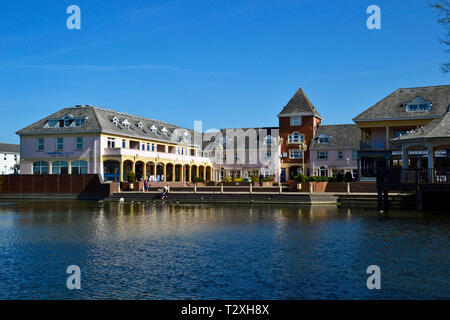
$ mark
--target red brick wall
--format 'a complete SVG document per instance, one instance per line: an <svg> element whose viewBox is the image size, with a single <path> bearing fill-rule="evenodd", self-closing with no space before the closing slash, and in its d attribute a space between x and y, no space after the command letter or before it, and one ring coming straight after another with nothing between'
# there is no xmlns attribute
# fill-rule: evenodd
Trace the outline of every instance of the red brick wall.
<svg viewBox="0 0 450 320"><path fill-rule="evenodd" d="M79 196L104 197L112 194L115 189L114 183L102 183L98 175L92 174L88 175L10 175L0 176L0 194L69 194Z"/></svg>
<svg viewBox="0 0 450 320"><path fill-rule="evenodd" d="M300 163L303 161L300 159L289 159L289 149L294 149L298 148L298 145L288 143L288 135L289 135L296 131L304 135L305 139L305 143L309 146L313 138L318 125L321 120L313 116L302 116L302 126L290 126L290 117L279 117L279 131L280 135L283 139L283 144L281 150L282 154L287 153L287 157L282 157L283 163ZM309 149L305 152L305 163L309 163L310 156ZM314 126L314 118L317 120Z"/></svg>

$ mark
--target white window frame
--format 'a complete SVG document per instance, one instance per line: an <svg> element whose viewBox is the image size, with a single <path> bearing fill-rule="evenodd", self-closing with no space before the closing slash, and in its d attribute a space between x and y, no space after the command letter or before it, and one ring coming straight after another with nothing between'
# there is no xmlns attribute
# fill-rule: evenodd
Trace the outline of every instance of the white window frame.
<svg viewBox="0 0 450 320"><path fill-rule="evenodd" d="M38 152L42 152L45 151L45 139L43 138L37 138L37 145L36 149ZM41 145L40 140L42 140L42 144ZM43 146L42 147L42 148L39 147Z"/></svg>
<svg viewBox="0 0 450 320"><path fill-rule="evenodd" d="M289 149L289 158L292 159L303 159L303 154L302 150L298 149Z"/></svg>
<svg viewBox="0 0 450 320"><path fill-rule="evenodd" d="M64 151L64 138L62 137L57 137L55 140L56 143L55 147L55 151ZM60 143L62 147L60 149L58 146ZM61 143L57 142L60 140L58 139L61 139Z"/></svg>
<svg viewBox="0 0 450 320"><path fill-rule="evenodd" d="M317 159L321 161L325 161L328 160L328 152L326 151L318 151L317 154ZM324 154L325 156L326 157L321 157L321 154Z"/></svg>
<svg viewBox="0 0 450 320"><path fill-rule="evenodd" d="M114 138L108 137L107 140L107 148L111 149L117 147L115 146L116 140L115 138Z"/></svg>
<svg viewBox="0 0 450 320"><path fill-rule="evenodd" d="M296 117L290 117L290 126L301 126L302 124L302 117L298 117L298 116Z"/></svg>
<svg viewBox="0 0 450 320"><path fill-rule="evenodd" d="M330 136L326 135L327 134L323 134L319 136L318 139L318 143L324 144L329 143Z"/></svg>
<svg viewBox="0 0 450 320"><path fill-rule="evenodd" d="M83 137L75 137L75 151L82 151L83 149L84 144ZM81 147L79 147L79 141L77 140L81 139Z"/></svg>
<svg viewBox="0 0 450 320"><path fill-rule="evenodd" d="M292 134L288 136L288 143L291 144L298 144L303 143L305 139L304 140L304 135L299 133L300 132L293 132ZM298 139L294 139L294 137L297 137L298 135Z"/></svg>

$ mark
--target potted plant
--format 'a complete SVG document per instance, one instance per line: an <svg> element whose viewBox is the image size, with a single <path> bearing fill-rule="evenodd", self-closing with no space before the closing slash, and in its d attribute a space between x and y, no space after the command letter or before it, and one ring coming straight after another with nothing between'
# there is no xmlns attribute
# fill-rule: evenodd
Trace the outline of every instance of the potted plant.
<svg viewBox="0 0 450 320"><path fill-rule="evenodd" d="M234 178L233 180L233 184L234 183L237 185L241 185L239 184L243 182L243 178Z"/></svg>
<svg viewBox="0 0 450 320"><path fill-rule="evenodd" d="M198 185L196 186L205 186L205 180L201 177L195 177L191 180L196 184Z"/></svg>
<svg viewBox="0 0 450 320"><path fill-rule="evenodd" d="M259 184L259 177L257 175L253 175L252 177L251 175L251 182L253 185L254 186L258 186Z"/></svg>
<svg viewBox="0 0 450 320"><path fill-rule="evenodd" d="M264 187L268 187L273 186L273 177L264 177L263 180L263 185Z"/></svg>
<svg viewBox="0 0 450 320"><path fill-rule="evenodd" d="M297 190L301 190L302 186L302 183L305 183L307 179L306 180L306 176L302 174L298 174L300 175L295 176L295 179L297 183Z"/></svg>
<svg viewBox="0 0 450 320"><path fill-rule="evenodd" d="M226 177L220 182L225 183L230 183L234 181L230 178L230 177Z"/></svg>
<svg viewBox="0 0 450 320"><path fill-rule="evenodd" d="M131 172L128 172L127 177L127 182L128 180L130 190L133 190L134 188L134 184L136 177L135 173L133 171L129 171Z"/></svg>

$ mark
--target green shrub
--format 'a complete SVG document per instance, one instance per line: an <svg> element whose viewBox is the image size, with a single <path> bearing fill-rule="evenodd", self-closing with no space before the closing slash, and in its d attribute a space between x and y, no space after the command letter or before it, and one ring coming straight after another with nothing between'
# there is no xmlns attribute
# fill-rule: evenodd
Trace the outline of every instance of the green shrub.
<svg viewBox="0 0 450 320"><path fill-rule="evenodd" d="M327 182L338 182L338 180L337 176L332 176L334 177L328 177Z"/></svg>
<svg viewBox="0 0 450 320"><path fill-rule="evenodd" d="M257 175L253 175L252 177L251 175L251 182L255 182L255 183L259 182L259 177Z"/></svg>
<svg viewBox="0 0 450 320"><path fill-rule="evenodd" d="M238 183L243 182L243 178L235 178L234 177L233 182Z"/></svg>
<svg viewBox="0 0 450 320"><path fill-rule="evenodd" d="M263 178L263 182L273 182L274 181L272 177L268 176L270 177L265 177Z"/></svg>
<svg viewBox="0 0 450 320"><path fill-rule="evenodd" d="M229 177L224 177L226 178L222 179L223 180L220 182L225 183L233 182L231 178Z"/></svg>
<svg viewBox="0 0 450 320"><path fill-rule="evenodd" d="M194 177L192 181L195 183L203 183L206 181L201 177Z"/></svg>
<svg viewBox="0 0 450 320"><path fill-rule="evenodd" d="M303 183L307 181L307 177L305 175L301 174L298 175L293 178L295 179L297 183Z"/></svg>
<svg viewBox="0 0 450 320"><path fill-rule="evenodd" d="M136 175L133 171L129 171L131 172L128 172L127 177L127 181L130 183L134 183L136 180Z"/></svg>
<svg viewBox="0 0 450 320"><path fill-rule="evenodd" d="M353 182L353 178L351 173L350 172L346 172L345 174L344 181L347 182Z"/></svg>

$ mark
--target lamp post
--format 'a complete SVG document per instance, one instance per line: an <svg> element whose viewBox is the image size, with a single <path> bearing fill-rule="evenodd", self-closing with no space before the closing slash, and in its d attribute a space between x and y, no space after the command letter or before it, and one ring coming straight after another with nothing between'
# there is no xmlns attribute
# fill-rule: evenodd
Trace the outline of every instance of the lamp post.
<svg viewBox="0 0 450 320"><path fill-rule="evenodd" d="M218 172L219 172L218 176L218 180L222 180L223 178L221 174L222 173L221 168L222 168L223 150L223 146L219 145L216 148L216 157L218 158L219 168ZM219 155L220 152L220 157Z"/></svg>
<svg viewBox="0 0 450 320"><path fill-rule="evenodd" d="M305 175L304 164L304 153L307 149L307 144L303 142L299 145L299 149L302 153L302 174Z"/></svg>
<svg viewBox="0 0 450 320"><path fill-rule="evenodd" d="M281 164L283 160L282 153L283 138L281 137L277 137L276 140L278 150L279 154L279 161L277 158L277 179L280 184L281 182Z"/></svg>

